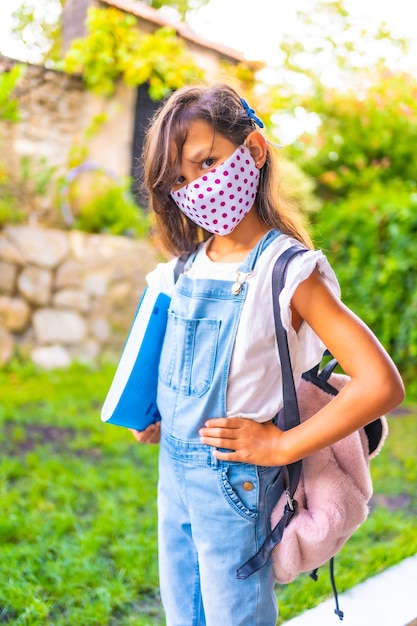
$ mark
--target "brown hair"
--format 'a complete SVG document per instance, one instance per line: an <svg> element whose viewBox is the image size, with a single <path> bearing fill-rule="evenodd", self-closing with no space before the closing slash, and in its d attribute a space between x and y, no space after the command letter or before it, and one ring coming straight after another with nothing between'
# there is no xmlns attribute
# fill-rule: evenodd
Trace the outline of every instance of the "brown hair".
<svg viewBox="0 0 417 626"><path fill-rule="evenodd" d="M147 132L143 157L144 173L144 182L150 196L150 208L154 211L161 241L168 251L176 255L193 250L199 242L206 240L212 235L198 226L181 212L169 194L179 172L182 151L190 124L196 120L206 121L212 128L214 132L222 135L239 147L256 126L243 106L239 96L234 89L225 84L218 84L210 87L194 86L184 87L173 93L162 105L156 113ZM275 228L297 239L308 247L312 247L311 240L302 222L301 215L296 213L290 205L285 202L281 194L276 158L271 146L268 144L266 161L260 172L259 185L255 203L255 207L259 215L268 227Z"/></svg>

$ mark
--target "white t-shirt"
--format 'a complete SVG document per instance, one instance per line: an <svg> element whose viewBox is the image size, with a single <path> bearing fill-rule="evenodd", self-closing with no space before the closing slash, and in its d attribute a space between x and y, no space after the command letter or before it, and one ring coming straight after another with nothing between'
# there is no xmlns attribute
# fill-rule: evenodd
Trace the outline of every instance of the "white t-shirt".
<svg viewBox="0 0 417 626"><path fill-rule="evenodd" d="M279 235L263 252L258 259L253 272L247 279L248 289L242 310L231 359L226 397L227 417L239 416L262 422L272 419L282 406L282 380L275 331L272 297L272 271L276 258L291 246L300 243L285 235ZM335 294L340 298L340 288L336 277L325 256L320 250L307 252L292 259L288 267L284 289L280 296L281 316L283 325L287 332L295 383L298 387L302 373L310 369L320 361L325 346L307 323L303 322L299 330L295 331L291 323L291 299L298 285L307 279L316 267ZM200 247L192 266L187 273L188 278L205 278L235 281L237 268L242 263L217 263L210 260L206 253L208 241ZM174 287L174 270L176 258L166 263L160 264L146 276L149 285L171 295Z"/></svg>

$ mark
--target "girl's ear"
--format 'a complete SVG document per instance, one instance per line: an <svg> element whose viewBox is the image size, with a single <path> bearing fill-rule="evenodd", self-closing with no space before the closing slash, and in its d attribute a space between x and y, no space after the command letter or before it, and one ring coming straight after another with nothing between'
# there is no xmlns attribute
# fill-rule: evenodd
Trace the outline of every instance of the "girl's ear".
<svg viewBox="0 0 417 626"><path fill-rule="evenodd" d="M265 139L263 135L259 132L255 130L250 133L246 138L245 143L246 146L249 150L255 162L255 164L258 169L262 168L266 160L267 156L267 144Z"/></svg>

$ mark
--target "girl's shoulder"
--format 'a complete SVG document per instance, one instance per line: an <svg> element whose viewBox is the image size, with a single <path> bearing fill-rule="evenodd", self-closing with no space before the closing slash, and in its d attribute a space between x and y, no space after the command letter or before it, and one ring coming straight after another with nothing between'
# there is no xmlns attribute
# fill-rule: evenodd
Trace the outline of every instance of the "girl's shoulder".
<svg viewBox="0 0 417 626"><path fill-rule="evenodd" d="M301 254L297 255L292 258L289 263L287 269L284 287L280 295L280 300L283 318L288 318L283 320L284 326L288 328L290 317L290 306L292 298L298 286L304 281L317 269L322 277L338 298L341 296L340 286L335 273L323 251L319 249L313 249ZM287 235L279 235L270 245L260 257L258 269L265 273L268 277L268 281L272 282L272 271L276 261L283 252L294 245L300 245L299 241Z"/></svg>
<svg viewBox="0 0 417 626"><path fill-rule="evenodd" d="M171 296L175 282L174 275L174 271L178 258L176 257L166 262L157 264L153 270L146 275L146 281L148 286L156 289Z"/></svg>
<svg viewBox="0 0 417 626"><path fill-rule="evenodd" d="M175 273L176 267L180 257L175 257L164 263L159 263L154 269L146 275L146 279L148 286L155 288L171 296L176 282ZM200 256L207 242L202 242L194 252L189 255L189 259L185 261L186 266L194 259ZM184 266L184 260L181 266L181 272Z"/></svg>
<svg viewBox="0 0 417 626"><path fill-rule="evenodd" d="M330 264L324 252L320 249L308 249L305 253L294 256L290 261L288 265L286 279L286 286L294 282L299 283L305 280L316 269L339 288L338 282L335 273ZM293 246L303 246L299 241L285 234L280 234L270 245L261 257L261 264L269 268L271 272L276 261L285 251Z"/></svg>
<svg viewBox="0 0 417 626"><path fill-rule="evenodd" d="M306 279L311 273L316 268L323 276L336 284L339 288L337 279L335 273L328 260L324 252L320 249L309 249L305 253L297 255L291 259L288 266L286 283L295 281L299 283ZM273 266L280 255L286 250L293 246L302 246L299 241L287 235L280 235L271 245L270 259L268 260L271 265L271 271Z"/></svg>

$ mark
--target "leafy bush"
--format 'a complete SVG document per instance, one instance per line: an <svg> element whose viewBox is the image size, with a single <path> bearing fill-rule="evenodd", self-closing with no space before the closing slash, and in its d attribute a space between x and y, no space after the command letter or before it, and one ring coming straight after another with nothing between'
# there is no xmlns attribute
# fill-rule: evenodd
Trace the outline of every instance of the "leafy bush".
<svg viewBox="0 0 417 626"><path fill-rule="evenodd" d="M402 372L411 394L417 395L417 269L416 265L417 251L417 190L403 183L393 182L389 184L375 184L366 192L355 193L336 203L326 203L317 215L314 229L316 242L327 253L340 281L345 302L370 326L387 349Z"/></svg>
<svg viewBox="0 0 417 626"><path fill-rule="evenodd" d="M201 72L196 66L188 52L185 44L176 34L175 29L161 28L154 33L144 34L140 32L136 18L113 8L89 8L86 22L87 36L73 41L64 59L63 68L70 73L81 73L88 88L99 94L109 95L113 93L117 79L121 78L127 85L133 86L148 83L150 96L156 100L160 100L170 92L185 83L201 78Z"/></svg>
<svg viewBox="0 0 417 626"><path fill-rule="evenodd" d="M74 223L74 227L80 230L96 233L106 232L115 235L129 235L137 237L145 237L149 231L149 219L136 203L129 189L128 182L123 182L108 187L88 201L84 202Z"/></svg>
<svg viewBox="0 0 417 626"><path fill-rule="evenodd" d="M6 224L10 224L22 222L26 217L23 211L18 211L17 204L15 198L11 195L7 189L2 187L0 182L0 228Z"/></svg>
<svg viewBox="0 0 417 626"><path fill-rule="evenodd" d="M62 216L67 226L91 233L108 233L114 235L128 235L134 237L144 237L148 234L150 227L150 218L136 203L131 190L132 184L132 179L128 177L120 178L110 171L91 161L85 161L69 171L65 179L61 181L60 200Z"/></svg>
<svg viewBox="0 0 417 626"><path fill-rule="evenodd" d="M23 67L20 65L15 65L10 71L6 71L0 74L0 120L12 122L16 122L20 119L18 104L17 100L13 96L13 91L23 72Z"/></svg>
<svg viewBox="0 0 417 626"><path fill-rule="evenodd" d="M0 122L17 123L20 118L18 104L17 100L13 96L14 89L23 72L22 66L16 65L11 70L0 73ZM17 209L17 202L10 188L10 175L7 164L7 155L4 148L0 150L0 228L6 223L21 221L24 217L23 213ZM0 149L3 142L0 134Z"/></svg>
<svg viewBox="0 0 417 626"><path fill-rule="evenodd" d="M410 74L397 73L384 69L373 74L357 77L346 91L325 89L319 90L308 106L322 120L317 133L312 135L304 134L294 146L295 157L318 181L318 191L323 198L338 198L343 197L359 189L366 192L377 180L386 183L395 179L405 181L417 181L417 170L414 152L417 136L416 118L417 114L417 79Z"/></svg>

